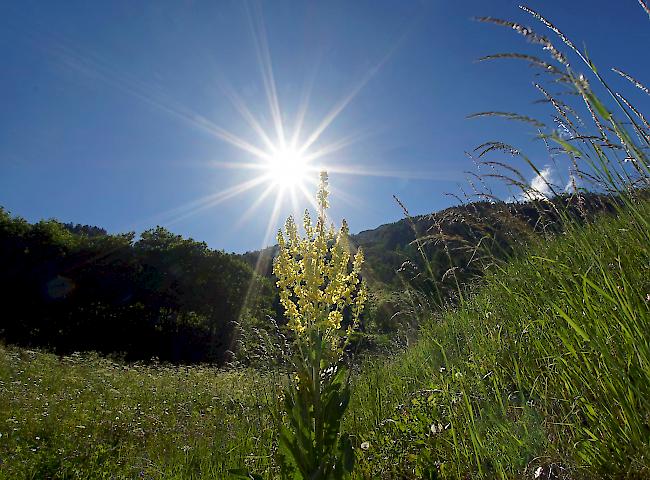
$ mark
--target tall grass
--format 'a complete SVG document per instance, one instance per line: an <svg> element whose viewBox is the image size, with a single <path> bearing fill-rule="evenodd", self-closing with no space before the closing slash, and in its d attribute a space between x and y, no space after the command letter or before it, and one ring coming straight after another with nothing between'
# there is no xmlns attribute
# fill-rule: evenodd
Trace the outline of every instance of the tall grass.
<svg viewBox="0 0 650 480"><path fill-rule="evenodd" d="M650 278L650 233L635 221L635 214L621 214L616 218L605 218L587 227L571 227L553 242L541 241L484 280L484 285L460 307L438 316L422 327L419 343L395 358L368 364L359 380L349 421L371 447L365 454L366 478L418 478L414 473L434 470L452 478L476 477L509 478L537 468L564 470L574 478L597 478L634 473L640 477L650 474L650 362L649 306ZM646 202L639 206L639 213L650 214L650 205Z"/></svg>
<svg viewBox="0 0 650 480"><path fill-rule="evenodd" d="M366 366L349 420L369 446L365 456L364 478L475 478L511 478L521 476L540 478L650 478L650 206L648 202L650 129L644 115L620 93L614 91L589 59L556 26L535 11L522 7L560 40L569 51L565 53L546 37L520 23L486 17L477 20L511 29L550 54L548 61L529 54L509 53L486 56L482 60L517 59L543 70L553 86L564 86L561 98L537 82L535 86L551 109L551 124L512 112L481 112L470 117L499 117L534 125L549 151L549 163L567 167L570 181L566 187L553 184L543 167L532 162L519 148L495 140L477 147L478 158L489 171L481 180L498 179L514 189L517 197L540 207L540 220L551 210L563 227L530 243L506 264L492 262L493 271L468 295L458 295L459 307L437 315L421 329L419 343L396 358ZM584 207L584 192L588 190L610 194L615 208L614 216L589 223ZM537 177L537 182L529 183L511 158L522 160ZM592 76L591 80L571 66L575 56ZM647 93L642 83L617 69L613 70ZM597 96L596 90L608 96L619 115ZM550 202L550 196L566 195L566 202ZM506 160L488 160L487 155L506 154ZM491 192L477 192L479 198L495 199ZM579 99L580 104L572 106L559 98ZM437 238L446 243L444 231Z"/></svg>
<svg viewBox="0 0 650 480"><path fill-rule="evenodd" d="M277 435L269 414L277 409L277 392L273 378L251 370L225 371L200 366L184 367L161 365L125 365L88 354L60 358L51 354L0 346L0 478L10 480L20 479L177 478L224 478L228 469L245 466L260 471L273 469L272 455Z"/></svg>
<svg viewBox="0 0 650 480"><path fill-rule="evenodd" d="M476 117L495 116L535 125L548 147L550 161L569 171L570 186L556 185L519 148L497 141L486 141L475 153L487 171L479 183L496 178L507 183L517 199L528 199L540 208L540 219L560 218L562 226L531 240L507 263L493 261L481 254L491 265L479 286L464 290L455 278L458 305L436 312L429 306L442 304L410 293L413 314L425 319L418 342L396 356L368 359L353 378L353 395L342 429L350 433L357 460L354 478L374 479L429 478L650 478L650 204L648 197L650 128L640 109L613 88L591 62L556 26L529 8L523 9L560 41L556 43L520 23L490 18L481 21L510 28L551 55L548 59L520 53L493 54L484 60L522 59L545 72L552 86L562 86L570 95L557 96L539 81L535 87L551 111L551 123L511 112L481 112ZM277 378L251 370L219 371L206 367L128 366L89 356L63 358L0 346L0 478L224 478L227 469L244 468L274 479L278 471L275 460L277 429L271 418L279 412ZM616 211L593 221L584 210L585 190L611 194ZM511 159L522 161L541 180L533 187ZM645 91L642 83L620 70L632 87ZM444 231L426 236L447 243ZM496 201L490 191L477 192L478 197ZM566 202L549 202L554 194L566 195ZM453 260L453 252L445 243L447 259ZM577 73L576 61L587 74ZM570 106L564 98L578 100Z"/></svg>

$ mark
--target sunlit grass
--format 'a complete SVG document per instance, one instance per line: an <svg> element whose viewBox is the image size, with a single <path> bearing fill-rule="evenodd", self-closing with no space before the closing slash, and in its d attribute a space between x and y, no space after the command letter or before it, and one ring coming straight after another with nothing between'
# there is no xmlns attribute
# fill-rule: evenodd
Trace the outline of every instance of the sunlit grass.
<svg viewBox="0 0 650 480"><path fill-rule="evenodd" d="M422 329L419 343L394 359L371 361L357 384L350 429L359 432L359 441L369 441L371 447L365 456L367 477L398 478L414 470L441 469L453 478L465 475L509 478L536 468L561 468L573 478L598 478L610 475L623 476L629 470L642 478L650 472L648 439L650 411L650 310L650 234L630 213L622 213L616 218L608 218L587 228L573 227L564 235L551 243L540 242L485 280L485 285L460 308L435 316ZM639 213L650 215L650 204L639 205Z"/></svg>
<svg viewBox="0 0 650 480"><path fill-rule="evenodd" d="M227 469L243 464L261 471L271 463L270 456L275 434L269 418L276 396L270 380L251 370L223 371L207 367L180 367L161 365L126 365L109 361L93 355L76 355L60 358L55 355L0 346L0 479L81 478L223 478Z"/></svg>
<svg viewBox="0 0 650 480"><path fill-rule="evenodd" d="M579 215L571 215L550 204L559 223L551 233L530 240L508 263L492 262L491 270L473 286L457 286L457 305L434 311L425 301L414 304L412 314L428 319L420 327L418 343L391 357L366 359L353 377L353 397L342 429L350 434L358 462L353 478L373 479L434 478L650 478L650 204L647 199L649 131L643 116L607 85L590 61L551 23L527 9L585 64L626 120L620 122L593 92L586 78L574 72L566 57L548 39L517 23L487 18L481 20L510 28L551 54L550 62L528 55L500 54L489 58L521 58L544 70L579 99L594 125L579 131L586 123L574 121L575 110L536 85L553 111L553 120L566 130L540 133L540 139L559 145L548 153L565 156L572 182L567 188ZM279 378L251 370L218 371L214 368L124 365L89 355L60 357L0 346L0 478L223 478L229 468L244 468L272 479L277 472L276 453ZM528 184L525 176L505 161L483 161L493 174L523 195L544 203L556 188L520 150L499 142L487 142L476 150L480 159L490 151L522 159L536 174L539 181ZM595 221L582 213L585 188L612 194L617 208ZM277 160L277 182L294 182L292 164L300 160L297 151L285 151ZM493 111L476 116L498 116L542 127L543 123L518 114ZM307 141L308 147L329 123L325 121ZM280 118L277 101L270 102L274 117ZM283 125L275 122L280 137Z"/></svg>

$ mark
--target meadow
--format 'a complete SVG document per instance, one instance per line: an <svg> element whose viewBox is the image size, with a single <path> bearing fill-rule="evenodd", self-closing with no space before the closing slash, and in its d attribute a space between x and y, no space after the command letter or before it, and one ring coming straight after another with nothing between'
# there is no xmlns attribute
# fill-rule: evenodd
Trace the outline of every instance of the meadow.
<svg viewBox="0 0 650 480"><path fill-rule="evenodd" d="M358 464L354 478L435 478L438 473L454 478L475 477L530 478L537 469L565 474L567 478L644 478L649 475L650 363L650 237L650 231L630 214L619 214L584 228L576 226L551 242L543 241L486 277L483 284L460 307L432 317L421 329L418 344L395 356L368 359L354 378L353 397L343 429L352 433ZM1 478L224 478L228 469L244 466L269 474L275 471L273 456L278 441L272 413L280 410L278 398L282 376L246 369L220 370L212 367L126 364L89 354L60 357L47 353L4 346L0 351ZM650 203L639 203L638 212L649 218Z"/></svg>
<svg viewBox="0 0 650 480"><path fill-rule="evenodd" d="M563 129L540 133L540 138L556 145L548 151L570 159L573 185L567 192L578 212L577 218L559 210L563 228L551 228L518 247L509 259L485 262L485 274L470 285L457 285L455 296L442 307L427 293L405 286L405 303L420 320L416 343L392 354L366 355L352 364L351 399L339 431L348 433L356 461L351 477L361 479L445 478L650 479L650 204L648 197L650 127L638 110L613 91L586 57L552 23L530 11L583 64L625 119L619 122L581 73L575 74L566 57L550 40L516 23L487 18L481 20L510 28L551 55L554 65L535 57L501 53L500 58L524 58L574 93L593 128L575 120L576 111L538 86ZM0 347L0 479L83 478L229 478L239 468L239 478L278 478L281 472L277 458L281 426L288 423L282 399L293 378L280 368L177 366L164 363L124 363L93 354L58 355L6 345ZM494 176L516 188L531 205L547 205L553 188L533 163L511 146L490 141L479 148L477 154L504 153L525 160L547 185L534 192L519 173L501 162L483 160L488 167L502 167ZM613 212L580 218L582 196L588 189L611 195L616 206ZM479 113L530 123L531 119L501 112Z"/></svg>
<svg viewBox="0 0 650 480"><path fill-rule="evenodd" d="M0 478L220 478L226 469L257 457L254 463L267 464L275 429L269 421L268 405L263 393L273 395L269 382L252 371L220 371L215 368L194 366L186 368L168 365L144 365L116 363L93 354L62 357L23 349L1 347L0 414L2 418L0 452Z"/></svg>

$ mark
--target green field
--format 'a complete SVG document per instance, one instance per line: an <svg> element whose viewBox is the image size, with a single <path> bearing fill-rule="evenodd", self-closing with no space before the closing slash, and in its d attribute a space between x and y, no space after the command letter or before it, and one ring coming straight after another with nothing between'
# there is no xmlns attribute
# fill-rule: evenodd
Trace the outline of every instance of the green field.
<svg viewBox="0 0 650 480"><path fill-rule="evenodd" d="M572 478L644 478L650 475L650 235L645 219L650 217L649 203L639 203L634 208L586 227L575 227L549 242L540 242L488 276L459 307L432 317L421 329L419 342L397 355L366 360L354 378L353 398L343 429L352 434L358 461L356 478L435 478L435 471L455 479L470 476L523 478L539 467L569 472ZM214 368L121 364L87 354L63 357L4 346L0 351L0 477L10 479L39 478L224 478L227 469L243 466L271 475L274 471L275 424L270 412L278 412L278 384L283 380L249 370L218 370Z"/></svg>
<svg viewBox="0 0 650 480"><path fill-rule="evenodd" d="M83 237L89 245L117 242L130 260L130 270L101 270L60 247L80 240L55 221L31 225L0 211L7 224L17 226L6 239L14 266L6 269L5 284L15 295L26 293L25 311L35 296L11 276L25 269L18 256L34 258L33 272L57 258L85 266L100 281L113 271L143 287L156 285L149 310L141 301L126 309L122 294L104 311L94 295L107 288L98 280L82 307L50 317L51 303L18 316L0 334L15 328L21 341L0 345L0 480L45 479L303 479L286 473L294 466L313 479L384 479L650 479L650 124L637 108L612 89L588 57L549 21L523 6L589 75L588 80L548 38L514 22L487 17L478 20L518 33L549 56L547 61L527 54L501 53L480 60L523 60L564 90L558 96L535 84L552 114L551 126L513 112L487 111L472 117L494 116L534 126L551 162L561 156L569 163L569 181L552 185L545 170L509 144L490 140L473 151L484 173L476 181L495 180L513 190L504 202L486 187L440 215L412 217L398 198L406 219L356 236L374 256L362 272L363 254L348 242L347 226L325 235L328 176L322 171L318 195L320 213L315 225L305 220L304 238L292 219L269 252L259 302L245 311L238 301L256 299L252 283L258 274L244 261L260 266L263 252L250 252L241 260L161 229L148 234L156 242L132 244L133 235L111 238L103 234ZM166 302L179 261L173 252L190 252L175 320L162 324L175 305ZM185 332L182 354L163 357L179 363L126 361L152 358L143 349L158 341L169 349L180 336ZM650 91L628 74L614 70L644 94ZM51 336L76 340L59 351ZM92 336L99 346L109 336L113 342L104 351L87 342ZM175 248L159 255L159 238ZM537 174L531 182L520 171L521 165ZM36 257L34 246L43 236L44 250ZM202 277L188 267L207 264ZM142 346L127 353L113 345ZM159 260L159 269L152 268L147 254ZM79 347L106 353L73 353ZM205 348L206 356L193 356L198 345ZM96 312L104 330L86 312ZM223 329L208 328L207 318ZM27 349L26 344L53 348Z"/></svg>

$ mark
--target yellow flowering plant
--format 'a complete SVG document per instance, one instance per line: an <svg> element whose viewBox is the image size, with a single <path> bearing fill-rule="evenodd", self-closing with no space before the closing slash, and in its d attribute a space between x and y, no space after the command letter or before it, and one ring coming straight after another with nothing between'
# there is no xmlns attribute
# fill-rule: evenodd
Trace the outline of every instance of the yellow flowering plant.
<svg viewBox="0 0 650 480"><path fill-rule="evenodd" d="M348 477L354 467L354 455L349 437L340 433L340 423L350 398L349 377L343 362L345 348L352 332L357 326L367 295L367 290L360 274L363 258L361 249L352 256L348 236L348 228L345 221L338 231L325 225L328 205L328 176L322 171L317 196L319 215L314 225L307 210L303 218L304 236L300 235L293 219L289 216L284 231L278 234L279 252L274 263L280 300L288 320L288 327L294 332L296 347L294 366L296 374L284 391L285 407L288 425L283 426L280 435L280 462L284 478L295 479L340 479Z"/></svg>
<svg viewBox="0 0 650 480"><path fill-rule="evenodd" d="M360 280L360 272L364 257L360 248L351 259L347 225L345 219L337 233L333 226L325 227L325 215L328 205L327 174L322 172L317 198L320 210L317 222L313 226L308 210L304 215L303 223L305 234L302 238L292 217L287 218L284 232L278 232L279 252L275 260L273 271L277 278L280 300L289 321L288 326L302 340L309 337L310 332L317 331L330 342L332 355L340 355L344 346L340 339L347 338L357 325L367 296L366 285ZM345 312L349 309L351 316L347 329L342 327Z"/></svg>

